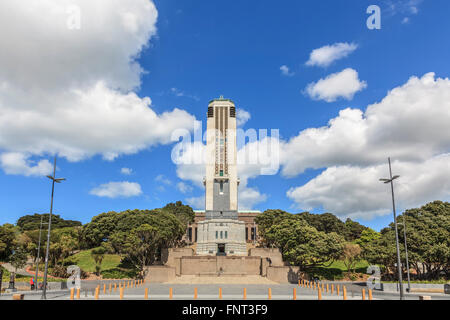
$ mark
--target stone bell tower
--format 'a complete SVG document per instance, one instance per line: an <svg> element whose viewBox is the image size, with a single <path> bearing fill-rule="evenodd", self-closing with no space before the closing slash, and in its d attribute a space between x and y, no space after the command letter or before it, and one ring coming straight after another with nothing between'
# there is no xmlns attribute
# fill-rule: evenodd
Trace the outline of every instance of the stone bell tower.
<svg viewBox="0 0 450 320"><path fill-rule="evenodd" d="M209 102L207 114L207 135L206 158L206 175L203 181L205 188L205 220L199 223L199 235L197 245L197 254L226 254L243 255L247 254L245 238L245 224L238 220L238 190L239 180L237 174L236 118L236 107L231 99L224 99L222 96Z"/></svg>
<svg viewBox="0 0 450 320"><path fill-rule="evenodd" d="M211 101L208 107L207 120L207 145L206 150L207 154L206 175L204 182L206 189L206 200L205 209L207 218L219 217L228 218L237 218L238 202L238 181L236 164L237 160L236 141L236 109L234 103L230 100L222 97Z"/></svg>

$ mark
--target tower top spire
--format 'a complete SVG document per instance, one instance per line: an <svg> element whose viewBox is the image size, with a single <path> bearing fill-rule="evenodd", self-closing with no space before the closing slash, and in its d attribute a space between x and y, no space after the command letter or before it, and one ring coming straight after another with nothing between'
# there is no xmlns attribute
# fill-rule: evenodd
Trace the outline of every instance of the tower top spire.
<svg viewBox="0 0 450 320"><path fill-rule="evenodd" d="M210 101L209 103L211 103L215 101L226 101L230 102L234 104L234 102L230 99L224 98L223 94L222 96L221 94L219 98L216 98Z"/></svg>

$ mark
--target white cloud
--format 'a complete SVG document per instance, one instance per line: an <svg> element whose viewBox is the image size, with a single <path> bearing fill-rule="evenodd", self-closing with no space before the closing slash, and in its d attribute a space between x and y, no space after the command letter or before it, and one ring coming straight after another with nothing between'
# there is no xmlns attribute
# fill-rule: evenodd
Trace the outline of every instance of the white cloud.
<svg viewBox="0 0 450 320"><path fill-rule="evenodd" d="M140 86L140 78L144 71L136 60L156 31L157 11L152 1L140 0L129 2L114 0L89 1L49 0L43 2L38 0L22 1L5 0L0 2L0 36L3 40L2 45L9 49L0 51L0 149L4 152L16 152L38 156L55 152L71 161L79 161L100 153L104 159L111 160L122 154L132 154L155 145L171 143L170 137L173 130L179 128L192 128L195 118L185 111L177 109L159 114L151 110L151 100L147 97L141 98L131 91ZM67 28L67 7L75 4L81 8L81 30L71 30Z"/></svg>
<svg viewBox="0 0 450 320"><path fill-rule="evenodd" d="M434 73L427 73L422 78L412 77L405 84L390 91L382 101L368 106L365 112L358 109L352 109L348 108L340 111L339 116L329 121L328 126L317 128L310 128L302 131L286 143L282 144L281 152L282 172L284 176L294 176L309 168L318 169L338 165L351 165L366 166L384 162L387 155L405 161L425 161L433 156L450 151L450 132L447 127L450 122L450 79L435 78Z"/></svg>
<svg viewBox="0 0 450 320"><path fill-rule="evenodd" d="M155 179L155 181L160 182L166 185L172 185L172 181L166 177L162 174L158 175Z"/></svg>
<svg viewBox="0 0 450 320"><path fill-rule="evenodd" d="M205 208L205 198L204 196L200 196L198 197L193 197L187 198L185 199L187 203L188 204L195 210L204 210Z"/></svg>
<svg viewBox="0 0 450 320"><path fill-rule="evenodd" d="M306 64L306 65L311 66L327 67L328 66L335 61L346 57L350 54L357 49L357 45L353 43L336 43L332 45L327 45L317 49L315 49L310 53L310 57Z"/></svg>
<svg viewBox="0 0 450 320"><path fill-rule="evenodd" d="M182 193L188 193L192 191L194 189L191 186L186 183L182 182L178 182L177 185L177 189Z"/></svg>
<svg viewBox="0 0 450 320"><path fill-rule="evenodd" d="M308 168L317 169L327 168L323 173L303 186L293 188L286 194L297 203L305 208L319 207L338 214L364 217L387 213L389 208L386 204L380 202L381 192L386 192L378 184L378 178L388 175L386 162L388 156L395 160L394 172L402 177L397 183L409 187L408 192L399 193L400 202L405 208L436 199L448 200L450 195L448 183L444 182L450 173L449 163L450 141L450 79L435 78L434 73L428 73L420 78L412 77L403 85L393 89L379 102L368 106L365 112L358 109L347 109L341 110L338 117L330 120L328 126L303 130L296 136L282 144L281 151L282 175L289 177L296 176Z"/></svg>
<svg viewBox="0 0 450 320"><path fill-rule="evenodd" d="M387 12L389 15L402 14L411 14L415 15L418 14L419 10L419 6L423 0L386 0L387 4Z"/></svg>
<svg viewBox="0 0 450 320"><path fill-rule="evenodd" d="M287 76L292 76L296 73L290 71L289 67L285 65L282 65L280 68L280 70L282 74L282 75Z"/></svg>
<svg viewBox="0 0 450 320"><path fill-rule="evenodd" d="M89 194L95 195L101 197L115 198L119 197L123 197L125 198L138 196L142 194L142 192L140 184L133 182L124 181L122 182L111 182L103 184L91 190Z"/></svg>
<svg viewBox="0 0 450 320"><path fill-rule="evenodd" d="M310 83L306 88L306 92L313 100L324 100L327 102L333 102L340 98L344 98L348 100L353 99L354 94L368 87L365 81L359 81L358 74L354 69L348 68L340 72L331 74L324 79L320 79L319 81Z"/></svg>
<svg viewBox="0 0 450 320"><path fill-rule="evenodd" d="M448 127L450 120L450 79L435 78L434 73L427 73L422 78L412 77L405 84L393 89L379 102L368 106L364 113L359 109L352 109L348 108L340 111L339 116L330 120L328 126L317 128L310 128L302 131L286 143L282 144L281 151L282 173L286 176L294 176L309 168L318 169L338 165L350 165L366 166L383 162L389 154L394 159L406 161L424 161L435 155L448 152L450 148L450 131Z"/></svg>
<svg viewBox="0 0 450 320"><path fill-rule="evenodd" d="M363 218L368 219L378 216L392 213L390 186L380 182L379 178L389 178L387 159L386 163L367 167L347 166L330 167L303 186L291 189L287 192L287 196L294 201L303 209L308 210L320 208L328 212L332 212L344 218ZM450 154L444 154L419 163L396 161L392 162L393 174L400 175L394 184L397 208L408 208L417 207L431 201L450 199Z"/></svg>
<svg viewBox="0 0 450 320"><path fill-rule="evenodd" d="M238 199L239 210L250 210L254 208L257 204L262 203L266 201L268 197L266 194L262 194L257 188L246 187L248 186L242 187L240 185Z"/></svg>
<svg viewBox="0 0 450 320"><path fill-rule="evenodd" d="M410 12L413 14L417 14L419 10L418 9L416 6L411 5L410 8Z"/></svg>
<svg viewBox="0 0 450 320"><path fill-rule="evenodd" d="M51 174L53 170L52 164L47 160L39 160L35 165L35 161L29 160L30 156L22 153L12 152L0 154L0 165L6 174L16 175L33 176L45 176Z"/></svg>
<svg viewBox="0 0 450 320"><path fill-rule="evenodd" d="M174 150L178 150L181 152L174 152L173 157L174 162L177 166L176 172L178 177L183 180L190 181L196 186L203 189L203 178L205 175L205 153L206 147L202 142L183 143L181 142L174 146ZM183 151L182 146L185 146Z"/></svg>
<svg viewBox="0 0 450 320"><path fill-rule="evenodd" d="M237 108L236 115L236 119L237 125L238 127L242 127L251 117L251 114L247 111L241 108Z"/></svg>
<svg viewBox="0 0 450 320"><path fill-rule="evenodd" d="M261 168L270 168L271 150L266 150L265 139L261 142L248 143L238 151L237 159L238 163L238 175L240 179L240 184L238 188L239 210L247 209L251 209L257 204L266 201L267 195L262 193L256 188L248 186L248 180L257 177L261 174ZM190 181L204 192L203 179L205 175L205 152L206 146L198 142L193 143L186 143L184 152L174 159L177 164L177 176L183 180ZM197 209L204 209L204 197L195 197L186 199L190 203L195 203ZM250 154L259 156L254 163L249 156Z"/></svg>
<svg viewBox="0 0 450 320"><path fill-rule="evenodd" d="M132 169L124 167L125 168L121 168L121 174L127 175L131 175L133 171Z"/></svg>
<svg viewBox="0 0 450 320"><path fill-rule="evenodd" d="M166 144L171 142L170 137L173 130L193 124L194 118L184 111L178 109L158 115L149 107L151 99L147 98L140 99L135 93L122 94L112 90L100 83L86 91L71 91L45 97L55 99L44 106L45 102L36 97L28 102L36 108L27 110L15 107L15 102L9 103L3 103L4 95L0 88L0 148L17 152L27 152L38 155L48 152L55 152L71 161L78 161L99 153L107 160L112 160L121 154L132 154L149 147L161 143Z"/></svg>
<svg viewBox="0 0 450 320"><path fill-rule="evenodd" d="M423 0L385 0L386 4L385 6L386 10L383 13L385 16L390 17L397 15L403 16L403 19L401 21L402 24L408 24L411 20L411 16L419 14L419 6Z"/></svg>
<svg viewBox="0 0 450 320"><path fill-rule="evenodd" d="M108 87L130 90L140 85L140 76L144 71L134 59L148 43L149 39L156 34L157 10L152 1L138 0L127 2L116 0L99 0L95 1L85 0L30 0L26 1L2 0L0 6L0 36L3 40L2 45L9 49L0 51L0 82L5 81L19 88L54 90L71 87L91 87L101 79ZM75 5L81 9L81 30L71 30L66 26L71 14L66 10Z"/></svg>
<svg viewBox="0 0 450 320"><path fill-rule="evenodd" d="M170 89L170 93L178 97L185 97L193 99L197 101L201 100L195 95L190 94L186 93L185 92L178 89L178 88L173 87Z"/></svg>

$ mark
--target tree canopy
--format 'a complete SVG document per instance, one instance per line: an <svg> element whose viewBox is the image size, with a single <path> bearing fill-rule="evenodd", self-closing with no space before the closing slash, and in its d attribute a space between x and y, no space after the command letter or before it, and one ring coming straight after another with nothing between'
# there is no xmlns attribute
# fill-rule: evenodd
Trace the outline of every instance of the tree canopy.
<svg viewBox="0 0 450 320"><path fill-rule="evenodd" d="M70 261L66 259L81 249L93 249L97 266L96 271L100 274L101 258L106 253L119 254L125 266L132 266L134 273L139 272L143 275L144 267L158 262L163 248L184 245L182 238L185 234L188 224L193 222L195 215L191 207L178 201L157 209L147 210L133 210L104 212L92 218L91 222L84 225L77 221L66 220L57 215L52 216L52 225L49 261L53 270L59 271L61 275L65 274L65 264ZM294 214L281 210L271 210L259 214L254 221L258 224L260 245L268 247L280 247L285 262L298 266L305 271L328 265L335 260L342 260L349 271L355 269L355 264L361 258L372 264L380 265L384 279L395 279L397 262L394 223L378 232L349 219L342 221L331 213L313 214L306 212ZM405 274L404 228L406 224L406 230L409 260L413 278L427 280L444 278L448 279L450 272L450 202L435 201L418 208L409 209L397 217L402 265ZM38 262L45 254L47 224L42 231L40 257L37 257L40 220L48 221L48 214L35 214L18 218L17 225L7 224L0 226L0 261L8 261L19 267L30 256Z"/></svg>
<svg viewBox="0 0 450 320"><path fill-rule="evenodd" d="M32 215L26 215L19 218L17 222L17 226L23 231L36 230L40 228L41 216L43 223L48 223L49 219L49 213L41 214L36 213ZM81 226L82 224L80 221L66 220L60 217L60 215L52 214L52 228L60 228ZM45 224L42 228L46 229L47 225Z"/></svg>
<svg viewBox="0 0 450 320"><path fill-rule="evenodd" d="M408 256L410 265L415 271L419 279L436 279L440 277L444 274L448 278L450 271L450 202L435 201L425 205L420 208L410 209L404 212L406 224L406 231L408 250ZM363 255L370 263L379 264L385 267L385 274L390 273L395 274L394 270L396 261L395 227L393 222L386 228L382 229L379 236L372 241L361 241L363 249ZM403 217L398 215L397 220L399 229L398 233L402 258L402 261L405 261L403 222ZM362 235L367 237L367 233Z"/></svg>
<svg viewBox="0 0 450 320"><path fill-rule="evenodd" d="M192 223L194 222L195 214L192 208L188 205L183 205L182 201L178 201L174 203L170 203L163 207L162 210L168 213L174 214L183 224L183 225L187 225L188 223Z"/></svg>
<svg viewBox="0 0 450 320"><path fill-rule="evenodd" d="M293 265L300 266L302 270L312 267L319 266L337 259L341 256L345 241L344 237L334 232L326 233L322 231L318 231L315 227L309 225L301 215L295 215L279 210L267 210L256 218L263 241L267 244L275 246L281 249L284 260Z"/></svg>
<svg viewBox="0 0 450 320"><path fill-rule="evenodd" d="M13 225L9 224L5 224L1 226L0 227L0 260L4 261L8 261L14 250L16 243L16 233L15 228Z"/></svg>

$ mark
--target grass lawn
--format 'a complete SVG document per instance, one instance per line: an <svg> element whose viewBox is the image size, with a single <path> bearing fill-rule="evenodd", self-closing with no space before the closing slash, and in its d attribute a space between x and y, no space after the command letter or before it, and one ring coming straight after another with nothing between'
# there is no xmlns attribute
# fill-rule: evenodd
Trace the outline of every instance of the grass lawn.
<svg viewBox="0 0 450 320"><path fill-rule="evenodd" d="M92 248L91 250L82 251L68 258L81 268L83 270L87 272L95 272L95 267L96 265L94 260L91 255ZM102 271L113 269L120 268L121 261L122 257L116 254L105 254L101 266Z"/></svg>
<svg viewBox="0 0 450 320"><path fill-rule="evenodd" d="M115 254L105 254L101 266L101 274L104 279L124 279L129 278L134 279L137 275L137 270L134 269L133 266L125 264L121 262L122 256ZM74 264L81 268L84 272L94 273L96 264L94 260L91 255L92 249L88 250L82 251L66 259L66 266L69 264Z"/></svg>
<svg viewBox="0 0 450 320"><path fill-rule="evenodd" d="M366 273L367 268L369 265L369 263L365 260L361 260L357 262L354 268L355 268L355 272L360 273ZM347 268L345 266L343 261L339 260L338 261L334 261L328 268L332 268L339 269L343 272L347 272Z"/></svg>

